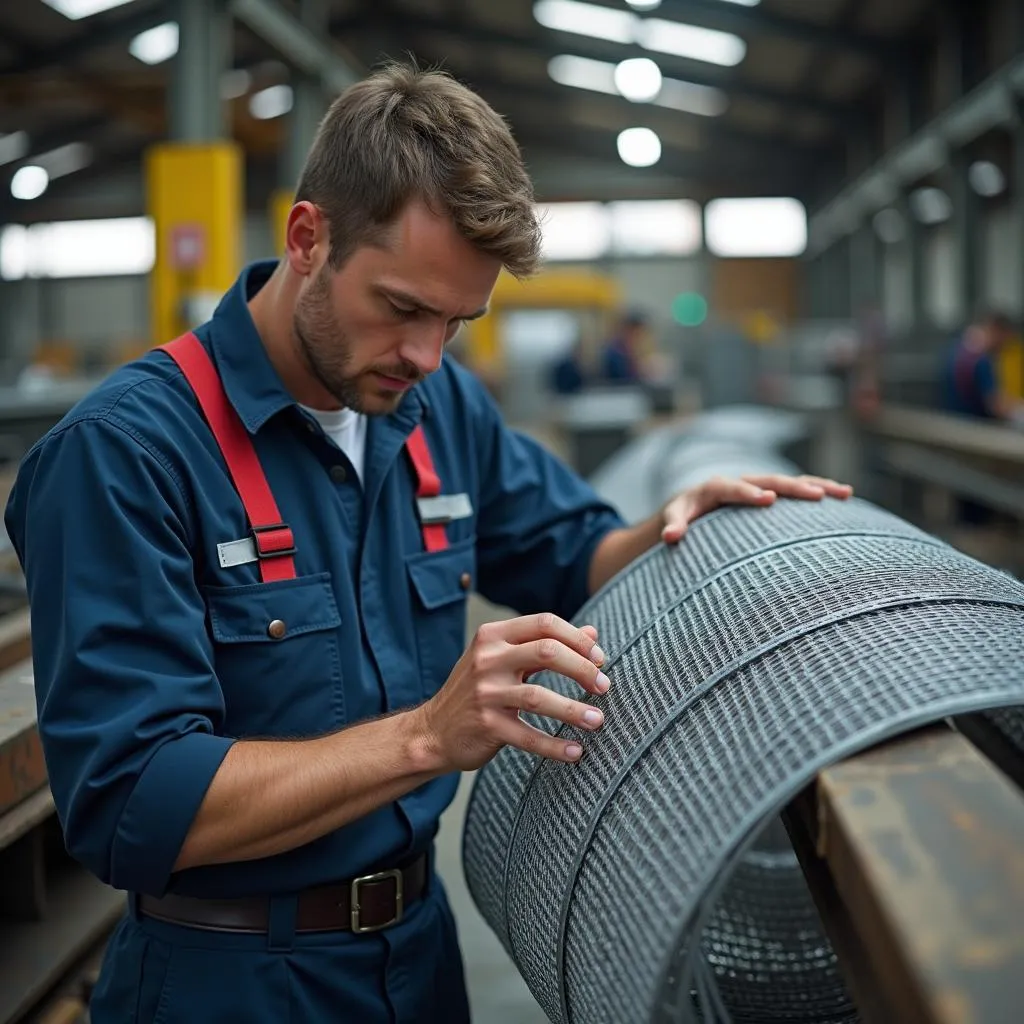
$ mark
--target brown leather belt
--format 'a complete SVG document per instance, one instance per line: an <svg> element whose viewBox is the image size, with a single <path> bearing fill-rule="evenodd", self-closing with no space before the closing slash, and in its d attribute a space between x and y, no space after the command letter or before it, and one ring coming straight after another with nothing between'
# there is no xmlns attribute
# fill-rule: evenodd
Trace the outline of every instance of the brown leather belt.
<svg viewBox="0 0 1024 1024"><path fill-rule="evenodd" d="M406 908L425 891L428 875L428 856L424 854L407 866L373 873L344 882L306 889L297 894L295 932L346 930L363 933L381 930L400 921ZM269 925L269 897L255 897L224 899L207 899L170 894L160 898L139 894L137 903L140 914L162 921L207 930L255 933L266 933Z"/></svg>

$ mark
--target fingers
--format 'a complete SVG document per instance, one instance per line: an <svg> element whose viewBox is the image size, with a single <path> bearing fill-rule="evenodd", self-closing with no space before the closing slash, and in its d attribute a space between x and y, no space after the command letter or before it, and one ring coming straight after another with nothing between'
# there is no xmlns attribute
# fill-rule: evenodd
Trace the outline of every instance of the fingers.
<svg viewBox="0 0 1024 1024"><path fill-rule="evenodd" d="M572 679L590 693L603 694L609 689L610 680L591 660L552 638L546 637L541 639L508 647L502 658L507 668L529 674L543 670L553 671Z"/></svg>
<svg viewBox="0 0 1024 1024"><path fill-rule="evenodd" d="M810 475L795 477L775 474L765 475L744 475L742 480L757 487L769 490L781 496L811 500L819 500L825 496L843 499L851 496L853 492L852 487L827 478Z"/></svg>
<svg viewBox="0 0 1024 1024"><path fill-rule="evenodd" d="M519 617L488 625L485 629L494 631L494 639L500 639L509 644L520 645L547 638L553 640L588 659L597 667L605 661L605 652L596 644L597 630L592 626L576 627L553 613L545 613ZM546 667L542 665L533 668Z"/></svg>
<svg viewBox="0 0 1024 1024"><path fill-rule="evenodd" d="M510 718L497 729L498 737L503 743L546 758L570 763L578 761L583 753L582 746L577 742L552 736L518 719Z"/></svg>
<svg viewBox="0 0 1024 1024"><path fill-rule="evenodd" d="M509 688L505 693L504 700L507 707L574 726L587 731L595 731L604 725L604 714L599 708L567 697L539 684L525 684Z"/></svg>

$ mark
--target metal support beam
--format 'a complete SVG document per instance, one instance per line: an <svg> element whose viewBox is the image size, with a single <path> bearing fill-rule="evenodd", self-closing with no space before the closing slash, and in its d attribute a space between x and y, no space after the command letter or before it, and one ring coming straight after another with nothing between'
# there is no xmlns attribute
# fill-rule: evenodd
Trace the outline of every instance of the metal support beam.
<svg viewBox="0 0 1024 1024"><path fill-rule="evenodd" d="M222 73L228 66L228 20L220 4L210 0L174 0L171 12L179 26L179 48L172 71L170 93L170 135L173 140L185 142L204 142L223 138L226 133L224 106L220 98L220 81Z"/></svg>
<svg viewBox="0 0 1024 1024"><path fill-rule="evenodd" d="M951 223L956 257L958 292L961 319L965 322L976 313L979 296L979 282L982 278L983 269L980 265L984 257L980 236L980 215L978 197L970 185L968 175L970 159L963 150L953 153L949 171L950 177L953 214Z"/></svg>
<svg viewBox="0 0 1024 1024"><path fill-rule="evenodd" d="M897 206L904 224L904 237L900 244L904 246L905 256L907 263L907 276L909 287L909 304L911 312L911 325L914 331L924 326L927 318L925 303L924 238L924 227L913 214L909 200L909 190L903 189L900 195Z"/></svg>
<svg viewBox="0 0 1024 1024"><path fill-rule="evenodd" d="M228 11L271 46L294 68L319 79L324 89L331 95L338 94L365 74L353 58L341 52L336 42L329 46L294 17L271 0L228 0Z"/></svg>
<svg viewBox="0 0 1024 1024"><path fill-rule="evenodd" d="M308 150L325 109L324 92L318 77L300 71L295 75L293 107L289 115L288 138L280 161L281 173L281 187L288 189L293 189L303 168ZM320 38L326 37L329 19L329 0L301 0L300 19L303 28Z"/></svg>
<svg viewBox="0 0 1024 1024"><path fill-rule="evenodd" d="M1012 183L1011 191L1016 227L1016 236L1018 241L1017 266L1018 290L1020 295L1024 297L1024 97L1017 96L1015 100L1015 117L1012 129L1013 134ZM1024 35L1024 5L1020 5L1020 16L1021 34Z"/></svg>
<svg viewBox="0 0 1024 1024"><path fill-rule="evenodd" d="M856 1002L865 1020L951 1024L955 1021L1016 1020L1021 1005L1024 952L1019 921L1024 913L1024 877L1018 868L1024 835L1024 795L964 738L943 726L905 736L822 771L814 784L786 813L787 828Z"/></svg>

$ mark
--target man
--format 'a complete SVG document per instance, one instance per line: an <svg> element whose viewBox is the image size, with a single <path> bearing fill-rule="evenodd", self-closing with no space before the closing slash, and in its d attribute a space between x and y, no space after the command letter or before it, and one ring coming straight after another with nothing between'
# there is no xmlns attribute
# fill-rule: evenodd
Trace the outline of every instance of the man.
<svg viewBox="0 0 1024 1024"><path fill-rule="evenodd" d="M691 519L724 502L769 504L777 492L812 499L849 490L812 480L717 481L677 497L658 518L630 530L582 482L535 444L507 429L480 384L442 355L461 322L484 314L500 268L525 276L536 266L540 241L528 176L506 124L473 93L440 75L394 66L353 86L332 105L312 146L288 221L284 258L250 266L197 333L117 371L32 449L21 467L5 520L26 574L31 606L39 722L57 810L70 852L104 881L129 893L129 911L110 941L91 1009L93 1023L465 1022L469 1016L455 926L430 854L439 816L454 794L460 771L481 767L506 743L571 763L581 748L528 727L517 715L524 708L592 729L601 726L600 708L524 683L524 676L551 667L578 681L582 698L608 689L595 630L567 622L589 593L658 541L679 542ZM472 587L523 614L482 628L464 651L465 600Z"/></svg>
<svg viewBox="0 0 1024 1024"><path fill-rule="evenodd" d="M969 326L953 345L947 360L943 378L945 410L974 418L1024 424L1024 404L1003 394L999 386L996 361L1000 352L1013 338L1013 324L1006 315L992 311Z"/></svg>
<svg viewBox="0 0 1024 1024"><path fill-rule="evenodd" d="M605 346L601 358L601 368L604 381L611 384L639 384L643 377L641 370L642 356L648 327L646 315L638 311L629 311L622 316L615 333Z"/></svg>

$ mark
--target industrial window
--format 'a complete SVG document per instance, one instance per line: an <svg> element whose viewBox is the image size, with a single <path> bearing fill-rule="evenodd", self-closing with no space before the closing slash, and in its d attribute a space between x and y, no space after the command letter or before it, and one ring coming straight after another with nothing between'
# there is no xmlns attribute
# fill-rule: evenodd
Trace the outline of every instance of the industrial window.
<svg viewBox="0 0 1024 1024"><path fill-rule="evenodd" d="M26 278L79 278L146 274L153 268L155 257L155 234L152 219L145 217L42 223L30 225L9 225L0 230L0 277L8 281Z"/></svg>
<svg viewBox="0 0 1024 1024"><path fill-rule="evenodd" d="M720 257L793 257L803 253L807 244L807 217L805 207L795 198L766 198L715 199L709 202L705 210L705 235L708 250Z"/></svg>
<svg viewBox="0 0 1024 1024"><path fill-rule="evenodd" d="M688 256L697 252L701 245L701 214L699 205L691 200L613 201L608 207L611 219L612 246L616 255L659 255Z"/></svg>
<svg viewBox="0 0 1024 1024"><path fill-rule="evenodd" d="M538 207L544 231L544 258L551 261L591 260L606 257L659 256L687 256L699 251L701 244L701 217L699 205L690 200L603 202L570 202L546 204Z"/></svg>
<svg viewBox="0 0 1024 1024"><path fill-rule="evenodd" d="M543 255L546 260L591 260L606 256L610 247L610 221L605 206L597 202L567 202L539 206L537 211L541 221L543 232Z"/></svg>

